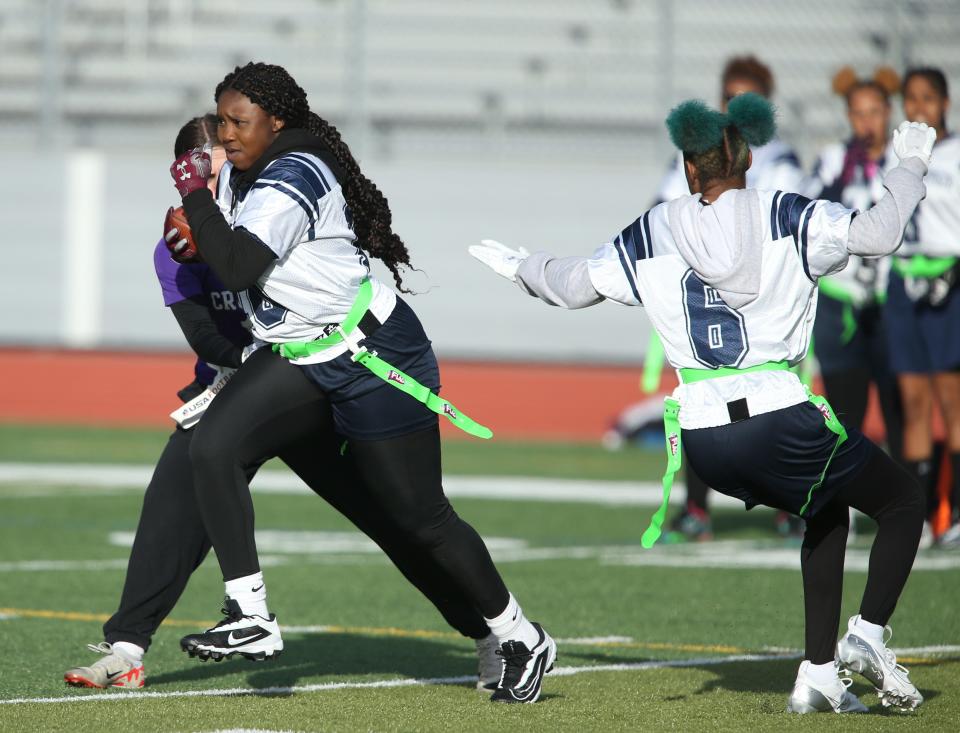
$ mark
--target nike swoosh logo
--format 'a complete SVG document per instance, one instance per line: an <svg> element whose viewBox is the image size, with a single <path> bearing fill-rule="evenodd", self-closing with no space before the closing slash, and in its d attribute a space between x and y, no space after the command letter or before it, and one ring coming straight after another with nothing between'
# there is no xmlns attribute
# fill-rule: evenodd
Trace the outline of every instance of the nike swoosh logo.
<svg viewBox="0 0 960 733"><path fill-rule="evenodd" d="M269 632L259 628L255 634L246 636L239 638L234 636L234 632L231 631L227 639L227 645L233 647L254 642L269 636Z"/></svg>
<svg viewBox="0 0 960 733"><path fill-rule="evenodd" d="M263 588L264 587L264 583L259 586L251 589L251 592L257 592Z"/></svg>
<svg viewBox="0 0 960 733"><path fill-rule="evenodd" d="M106 674L106 680L112 680L123 673L123 670L118 670L118 671Z"/></svg>

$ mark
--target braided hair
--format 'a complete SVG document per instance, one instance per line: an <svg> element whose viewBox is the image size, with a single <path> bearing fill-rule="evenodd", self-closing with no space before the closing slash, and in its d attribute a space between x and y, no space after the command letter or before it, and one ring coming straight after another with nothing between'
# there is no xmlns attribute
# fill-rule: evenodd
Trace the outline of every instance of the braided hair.
<svg viewBox="0 0 960 733"><path fill-rule="evenodd" d="M687 100L671 111L666 121L672 142L683 154L684 160L694 162L703 182L743 175L749 167L751 146L762 146L771 140L776 132L774 107L766 99L756 93L745 93L731 100L726 114L713 110L700 100Z"/></svg>
<svg viewBox="0 0 960 733"><path fill-rule="evenodd" d="M380 260L389 268L400 292L409 292L404 288L399 270L400 266L411 267L408 250L402 240L391 228L392 216L385 196L370 179L366 177L336 127L310 110L306 93L282 66L250 62L243 66L238 66L219 83L215 91L215 100L219 100L222 93L230 89L241 93L269 114L283 120L286 128L302 128L314 135L329 149L344 173L345 179L340 183L353 220L353 227L359 243L370 255Z"/></svg>

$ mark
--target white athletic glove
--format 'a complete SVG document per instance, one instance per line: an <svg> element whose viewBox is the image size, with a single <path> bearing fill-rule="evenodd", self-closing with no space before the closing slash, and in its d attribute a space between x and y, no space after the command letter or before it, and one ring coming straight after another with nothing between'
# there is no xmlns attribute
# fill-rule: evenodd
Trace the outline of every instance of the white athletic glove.
<svg viewBox="0 0 960 733"><path fill-rule="evenodd" d="M917 157L929 168L932 151L936 138L936 130L921 122L908 122L904 121L894 132L892 140L894 151L900 160L910 157Z"/></svg>
<svg viewBox="0 0 960 733"><path fill-rule="evenodd" d="M495 240L485 239L478 245L471 245L468 249L469 254L506 279L516 282L516 274L520 265L530 254L524 247L513 249Z"/></svg>

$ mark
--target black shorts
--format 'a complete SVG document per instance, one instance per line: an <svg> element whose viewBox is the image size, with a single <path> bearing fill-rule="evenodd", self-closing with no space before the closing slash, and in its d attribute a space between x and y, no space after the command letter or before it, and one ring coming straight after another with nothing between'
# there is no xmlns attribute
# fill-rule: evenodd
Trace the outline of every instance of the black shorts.
<svg viewBox="0 0 960 733"><path fill-rule="evenodd" d="M848 439L835 451L822 485L814 491L812 487L818 482L839 437L828 429L819 410L811 402L804 402L790 407L758 415L724 426L683 431L682 438L688 460L696 472L714 489L745 502L747 509L757 505L765 505L805 517L814 515L833 498L839 489L854 479L866 464L872 451L878 449L856 429L846 426Z"/></svg>
<svg viewBox="0 0 960 733"><path fill-rule="evenodd" d="M419 401L382 380L367 368L351 359L348 352L328 362L297 366L324 392L331 404L336 432L348 438L364 440L382 440L412 433L437 425L438 416ZM359 342L388 363L437 393L440 388L439 368L429 340L413 310L400 298L386 322L369 337Z"/></svg>
<svg viewBox="0 0 960 733"><path fill-rule="evenodd" d="M818 301L816 320L814 326L814 352L822 374L833 374L860 369L874 375L885 372L888 357L885 329L880 307L875 305L864 308L851 308L857 327L849 341L844 344L843 337L845 328L843 313L846 306L841 302L820 293Z"/></svg>
<svg viewBox="0 0 960 733"><path fill-rule="evenodd" d="M888 288L888 296L883 311L888 341L888 356L892 371L896 374L910 373L925 374L948 372L960 369L960 285L955 284L944 302L935 308L926 302L914 302L907 296L903 277L891 271Z"/></svg>

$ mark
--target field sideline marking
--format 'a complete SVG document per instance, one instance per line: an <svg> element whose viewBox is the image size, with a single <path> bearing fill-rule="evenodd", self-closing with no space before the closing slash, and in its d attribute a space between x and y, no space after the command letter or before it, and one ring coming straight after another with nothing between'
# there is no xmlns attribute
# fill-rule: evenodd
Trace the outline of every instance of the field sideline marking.
<svg viewBox="0 0 960 733"><path fill-rule="evenodd" d="M498 500L584 503L619 506L630 505L655 506L663 499L660 482L546 478L533 477L444 475L443 480L446 493L449 497ZM141 491L149 483L154 466L145 464L17 463L0 461L0 483L34 484L40 487L8 494L0 494L1 498L61 496L69 492L58 492L55 487L75 487ZM314 495L297 476L286 470L264 470L259 473L252 483L254 492L301 495ZM717 493L711 498L715 505L742 507L742 502Z"/></svg>
<svg viewBox="0 0 960 733"><path fill-rule="evenodd" d="M476 682L476 675L438 678L406 678L365 682L351 682L321 683L308 685L260 688L237 688L160 692L131 692L111 691L104 694L93 694L81 696L0 699L0 705L9 705L35 703L64 703L96 701L100 702L137 699L164 699L180 697L213 697L251 695L262 696L281 696L293 694L348 689L365 689L464 684ZM797 659L800 655L795 654L789 655L749 654L726 657L708 657L684 660L663 660L635 663L611 664L556 668L549 674L553 676L566 677L587 673L637 671L656 669L712 666L730 663Z"/></svg>

